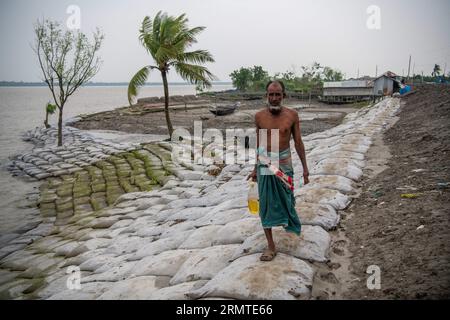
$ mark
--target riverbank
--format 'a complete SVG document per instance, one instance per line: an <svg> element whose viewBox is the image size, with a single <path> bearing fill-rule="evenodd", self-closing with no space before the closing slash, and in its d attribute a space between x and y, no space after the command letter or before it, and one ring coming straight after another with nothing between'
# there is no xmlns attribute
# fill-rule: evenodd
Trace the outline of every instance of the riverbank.
<svg viewBox="0 0 450 320"><path fill-rule="evenodd" d="M27 228L28 223L39 217L39 211L36 207L36 201L39 197L39 182L31 182L26 179L18 179L12 176L7 167L15 156L29 153L36 146L21 139L24 132L37 127L42 128L45 117L45 104L53 99L48 87L23 87L19 88L7 87L0 87L0 148L0 204L2 208L0 212L0 235L16 231L20 232ZM95 113L111 109L120 106L128 105L127 96L127 86L121 87L80 87L76 94L70 97L64 109L64 119L70 119L80 114ZM94 137L104 137L112 142L124 142L128 139L138 142L155 141L154 136L146 136L141 139L116 132L95 131L88 133ZM195 85L176 85L171 88L171 95L190 95L195 94ZM160 96L164 94L162 85L160 86L143 86L140 91L140 96ZM218 91L227 90L232 87L228 85L213 85L211 90ZM50 116L49 122L52 126L56 126L57 114Z"/></svg>
<svg viewBox="0 0 450 320"><path fill-rule="evenodd" d="M245 178L254 166L243 162L229 164L212 174L209 166L190 163L191 153L175 162L164 156L160 157L163 167L173 173L156 189L143 192L133 192L119 195L112 204L94 211L75 212L69 217L62 217L64 223L57 223L59 204L64 214L72 201L56 203L56 216L49 216L36 228L11 240L0 250L3 257L0 261L0 293L2 298L15 299L191 299L209 298L260 299L308 299L312 297L317 269L329 260L331 238L329 232L337 227L340 217L340 211L347 207L356 191L355 181L361 180L364 156L372 142L372 137L392 120L392 115L398 108L398 99L387 99L370 108L363 108L346 116L343 123L328 130L308 135L304 138L311 175L311 185L296 190L295 194L298 211L304 226L301 237L297 238L278 229L274 230L280 253L269 265L258 260L266 242L258 218L248 213L246 198L247 185ZM106 183L109 177L111 190L121 186L119 174L114 177L112 169L118 174L126 158L118 159L118 154L102 154L103 150L88 150L97 160L90 163L87 158L78 160L86 162L72 173L54 171L58 177L80 184L47 194L47 201L59 201L65 191L79 194L78 199L91 197L96 187L103 188L103 181L92 182L90 174L79 174L87 167L111 160L110 175L102 176ZM73 290L67 286L68 266L80 271L81 290ZM54 150L58 157L45 156L61 169L70 170L74 167L61 166L73 155L64 150ZM298 157L294 155L293 162L296 172L295 185L300 185L301 167ZM137 174L152 164L152 160L139 159L142 165L135 168ZM157 146L169 152L176 146L171 142L158 142ZM220 157L217 146L207 146L212 158ZM76 139L69 147L76 148L90 142ZM29 154L23 161L30 163L39 162ZM92 176L101 181L98 170L92 168ZM227 156L234 159L235 149L228 149ZM244 156L243 150L237 150L238 155ZM93 204L91 198L82 200ZM276 284L267 280L277 279Z"/></svg>
<svg viewBox="0 0 450 320"><path fill-rule="evenodd" d="M210 106L234 103L237 98L224 96L219 101L206 96L195 99L175 99L169 109L173 128L183 128L192 133L194 132L194 121L201 121L203 130L210 128L224 131L230 128L238 128L247 129L254 128L254 116L257 111L264 107L264 99L240 100L241 106L232 114L224 116L216 116L207 110ZM167 135L167 129L165 115L163 111L164 104L159 101L148 100L131 107L120 108L95 114L81 116L70 125L79 129L86 130L98 129L107 130L114 130L131 133ZM308 135L312 133L327 130L341 123L346 114L356 111L359 107L352 106L332 105L332 106L313 101L310 105L308 101L294 99L285 99L286 106L298 110L300 114L302 135Z"/></svg>

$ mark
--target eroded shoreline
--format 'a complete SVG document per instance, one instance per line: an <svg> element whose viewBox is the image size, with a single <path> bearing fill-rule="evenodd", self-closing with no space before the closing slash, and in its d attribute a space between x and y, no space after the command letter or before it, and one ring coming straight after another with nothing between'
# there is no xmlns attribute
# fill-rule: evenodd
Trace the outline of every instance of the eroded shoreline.
<svg viewBox="0 0 450 320"><path fill-rule="evenodd" d="M54 217L2 248L3 258L0 263L2 284L0 288L3 297L13 298L90 299L176 299L197 298L306 299L310 298L316 268L313 264L327 262L330 245L330 236L327 231L336 227L339 221L339 212L349 204L355 191L354 181L361 179L364 156L375 132L381 131L397 107L395 99L386 99L376 107L362 109L347 116L343 123L331 129L306 136L305 142L309 156L308 163L312 174L311 185L297 190L295 194L299 213L305 229L299 240L279 230L274 231L280 245L280 254L273 262L280 271L272 275L279 280L277 295L273 296L272 283L262 288L259 280L250 278L252 274L265 274L267 268L257 259L264 248L264 241L258 218L247 213L245 178L253 166L237 164L225 166L216 177L209 175L205 166L191 166L187 158L175 166L180 174L169 178L162 188L146 192L134 192L121 195L109 206L89 214L69 218L64 225L55 225ZM75 292L67 287L67 266L80 267L82 289ZM171 143L158 143L161 148L172 149ZM294 168L301 168L298 158L294 156ZM298 185L301 171L296 173Z"/></svg>

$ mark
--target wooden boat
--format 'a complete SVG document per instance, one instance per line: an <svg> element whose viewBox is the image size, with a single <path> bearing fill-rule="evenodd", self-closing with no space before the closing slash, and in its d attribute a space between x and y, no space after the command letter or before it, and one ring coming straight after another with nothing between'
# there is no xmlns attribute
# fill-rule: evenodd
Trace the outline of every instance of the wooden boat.
<svg viewBox="0 0 450 320"><path fill-rule="evenodd" d="M217 116L221 116L231 114L240 106L240 102L235 103L237 104L231 105L221 105L211 106L209 109L209 111Z"/></svg>

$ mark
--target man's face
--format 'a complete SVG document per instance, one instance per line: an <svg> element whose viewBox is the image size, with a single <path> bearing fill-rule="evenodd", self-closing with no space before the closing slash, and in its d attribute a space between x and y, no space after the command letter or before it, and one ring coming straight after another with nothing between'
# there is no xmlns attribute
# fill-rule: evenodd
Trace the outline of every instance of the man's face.
<svg viewBox="0 0 450 320"><path fill-rule="evenodd" d="M277 83L273 83L268 87L267 94L268 104L269 110L273 113L277 113L281 111L281 105L283 98L283 91L281 86Z"/></svg>

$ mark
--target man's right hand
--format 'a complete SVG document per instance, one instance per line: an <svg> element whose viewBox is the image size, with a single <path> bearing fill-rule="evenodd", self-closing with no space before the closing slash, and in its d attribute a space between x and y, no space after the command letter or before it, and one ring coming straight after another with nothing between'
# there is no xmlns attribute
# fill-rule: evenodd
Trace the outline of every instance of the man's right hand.
<svg viewBox="0 0 450 320"><path fill-rule="evenodd" d="M248 176L246 180L249 180L250 179L255 182L257 181L257 175L256 170L253 170Z"/></svg>

